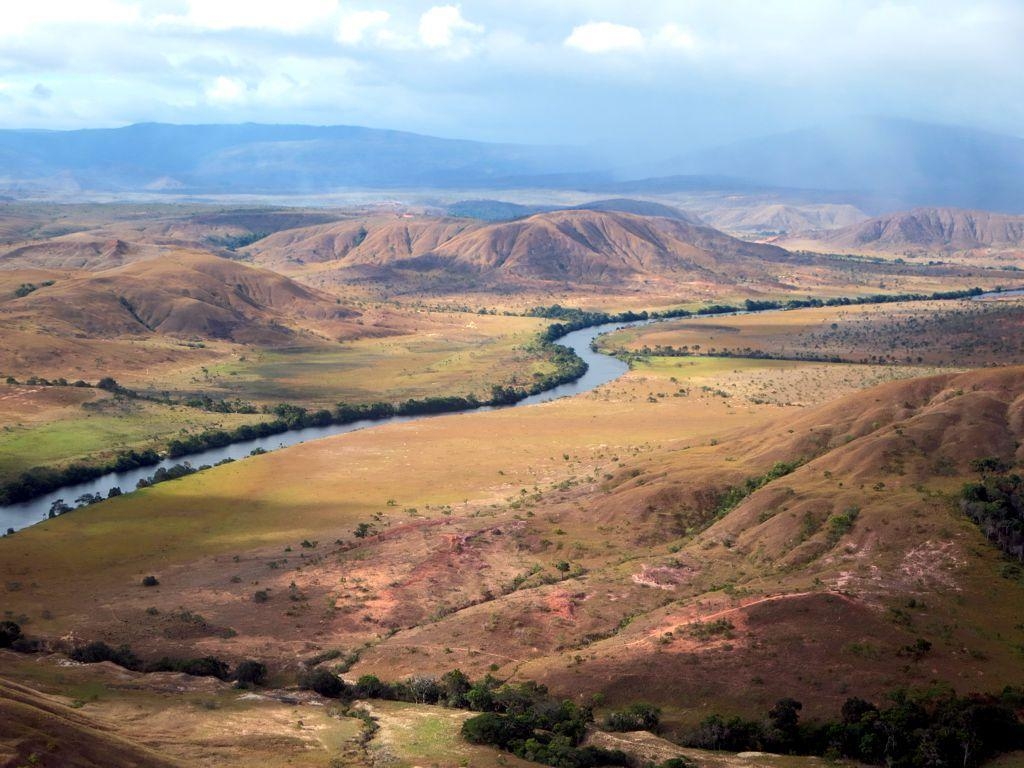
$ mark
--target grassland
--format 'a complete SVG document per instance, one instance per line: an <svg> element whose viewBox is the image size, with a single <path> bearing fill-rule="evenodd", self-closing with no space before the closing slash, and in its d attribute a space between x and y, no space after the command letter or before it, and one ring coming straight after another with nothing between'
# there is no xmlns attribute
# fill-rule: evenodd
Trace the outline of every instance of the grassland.
<svg viewBox="0 0 1024 768"><path fill-rule="evenodd" d="M947 366L980 366L998 364L1019 364L1024 362L1024 351L1019 330L1024 319L1024 301L1008 299L1001 301L962 301L914 302L848 307L827 307L731 317L684 319L623 331L605 338L603 348L656 354L663 349L702 354L765 355L785 358L836 359L852 362L908 363Z"/></svg>
<svg viewBox="0 0 1024 768"><path fill-rule="evenodd" d="M1019 306L942 303L827 308L672 322L620 332L602 343L634 353L629 374L586 395L529 408L443 416L353 433L252 458L106 501L0 539L0 614L57 649L92 639L130 646L143 657L208 655L268 662L274 686L289 686L307 660L334 670L343 658L349 679L368 672L390 680L460 668L472 676L542 680L558 694L608 707L649 699L664 708L665 735L674 739L711 712L760 716L782 695L800 699L807 717L833 717L848 695L879 699L895 687L949 683L962 693L1022 684L1024 583L954 504L974 457L995 456L1017 468L1024 463L1021 368L961 373L966 364L1019 362ZM290 345L162 338L66 339L45 349L46 368L10 371L71 378L107 375L140 390L315 407L442 394L485 393L491 384L526 381L545 368L527 347L545 321L463 311L560 302L607 310L744 299L739 287L691 286L689 291L602 295L547 285L532 294L406 295L391 303L355 300L365 332L339 343L311 333ZM356 724L302 698L294 705L272 688L255 699L208 680L139 676L109 667L54 667L60 656L4 656L4 674L90 719L73 727L99 730L182 764L353 765L508 765L513 758L469 747L455 736L464 713L393 703L373 704L381 731L364 751ZM113 398L94 389L0 385L0 473L126 447L143 447L186 431L262 418ZM970 269L941 274L895 266L871 286L856 285L858 265L795 264L801 289L823 296L882 290L939 290L973 283ZM810 760L687 754L705 765L797 768ZM793 357L810 354L869 363L707 356L711 350ZM29 323L0 340L5 349L42 344ZM698 357L661 352L700 346Z"/></svg>
<svg viewBox="0 0 1024 768"><path fill-rule="evenodd" d="M449 394L488 395L492 384L530 381L534 372L547 373L552 367L529 349L546 322L531 318L481 316L467 313L429 313L420 318L413 314L407 318L408 331L380 338L361 338L339 345L250 350L237 353L220 362L184 370L160 384L177 392L201 392L217 398L240 399L261 403L288 402L309 407L329 407L341 402L356 404L379 401L395 402L411 398Z"/></svg>
<svg viewBox="0 0 1024 768"><path fill-rule="evenodd" d="M239 400L259 408L284 402L312 409L332 408L339 403L400 402L408 399L453 394L489 397L491 385L530 384L535 374L548 374L554 367L534 348L537 331L544 327L544 320L435 313L423 317L421 330L380 338L365 338L348 343L277 349L213 343L198 350L202 361L118 374L118 381L151 396L180 400L202 396L218 400ZM270 418L264 415L211 413L197 408L127 399L92 389L0 384L0 482L34 466L63 466L75 461L95 461L128 449L163 448L170 439L206 429L225 429Z"/></svg>
<svg viewBox="0 0 1024 768"><path fill-rule="evenodd" d="M473 713L434 706L382 701L356 703L374 719L378 729L366 740L361 719L344 715L341 707L302 691L281 689L247 692L216 681L166 674L143 676L105 664L82 666L51 659L39 664L6 652L0 652L6 675L18 678L18 685L0 678L0 710L25 722L27 712L42 726L38 732L11 726L0 730L0 756L30 765L84 768L119 768L126 765L162 768L200 764L217 768L253 765L330 768L379 766L449 768L466 766L520 768L537 765L489 747L469 744L459 735L462 722ZM681 755L713 768L812 768L822 762L816 759L756 754L738 756L682 748L648 734L607 734L596 732L589 742L624 751L643 761Z"/></svg>
<svg viewBox="0 0 1024 768"><path fill-rule="evenodd" d="M58 467L77 461L86 462L110 459L123 450L162 449L170 439L207 429L225 429L270 418L259 414L248 415L212 413L184 406L170 406L116 396L100 390L59 387L39 387L0 385L0 423L0 481L8 480L25 470L38 466Z"/></svg>
<svg viewBox="0 0 1024 768"><path fill-rule="evenodd" d="M269 454L99 504L79 514L40 524L3 540L4 608L30 632L55 637L68 632L127 643L148 656L167 652L265 658L279 670L327 648L360 655L353 674L438 674L457 665L476 677L489 672L547 681L559 692L604 695L610 704L651 697L667 708L669 723L692 724L706 706L764 708L785 692L830 715L845 695L925 682L931 674L973 687L1014 680L1021 585L986 587L999 571L999 559L969 524L952 516L944 495L956 489L966 456L943 448L925 456L899 443L893 424L940 398L898 381L882 384L882 394L828 411L831 399L885 379L923 374L928 369L764 361L662 358L649 361L622 379L585 396L521 410L449 416L346 435ZM765 471L776 461L814 457L825 457L770 485L708 528L723 489ZM862 508L853 539L830 545L828 518L854 504ZM698 641L686 627L725 615L733 625L729 636ZM922 635L936 644L927 665L908 663L898 652ZM971 450L1001 453L992 433ZM138 586L148 573L159 575L158 588ZM369 537L354 536L360 522L370 526ZM929 606L908 613L910 597ZM945 457L948 475L932 468Z"/></svg>

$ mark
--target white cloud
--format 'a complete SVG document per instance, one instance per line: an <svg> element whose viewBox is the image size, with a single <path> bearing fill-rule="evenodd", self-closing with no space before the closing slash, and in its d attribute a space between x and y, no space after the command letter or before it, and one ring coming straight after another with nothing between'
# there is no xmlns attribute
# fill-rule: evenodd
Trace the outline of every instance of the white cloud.
<svg viewBox="0 0 1024 768"><path fill-rule="evenodd" d="M652 39L654 46L692 52L696 51L700 42L691 30L675 23L667 23L657 30Z"/></svg>
<svg viewBox="0 0 1024 768"><path fill-rule="evenodd" d="M277 0L188 0L188 10L183 14L167 14L157 17L158 22L213 31L221 31L233 29L263 29L287 33L295 33L310 29L332 17L338 10L338 0L288 0L284 2Z"/></svg>
<svg viewBox="0 0 1024 768"><path fill-rule="evenodd" d="M419 34L421 42L427 47L436 49L452 47L457 41L458 33L463 32L473 34L478 34L484 31L484 26L470 22L463 17L459 7L454 5L434 6L421 15L419 25Z"/></svg>
<svg viewBox="0 0 1024 768"><path fill-rule="evenodd" d="M363 41L366 35L372 28L384 26L392 16L389 12L381 10L372 11L358 11L347 14L340 21L336 35L336 40L342 44L351 45L356 45ZM378 35L387 30L378 30Z"/></svg>
<svg viewBox="0 0 1024 768"><path fill-rule="evenodd" d="M218 76L205 90L206 101L216 105L236 105L245 101L247 89L245 82L237 78Z"/></svg>
<svg viewBox="0 0 1024 768"><path fill-rule="evenodd" d="M567 47L575 48L588 53L603 53L617 51L640 50L645 47L645 39L641 31L635 27L607 22L589 22L574 28L564 42Z"/></svg>
<svg viewBox="0 0 1024 768"><path fill-rule="evenodd" d="M6 2L3 11L3 22L0 26L0 37L16 36L36 28L54 25L118 25L131 24L139 19L140 11L138 4L116 0L36 0L32 2Z"/></svg>

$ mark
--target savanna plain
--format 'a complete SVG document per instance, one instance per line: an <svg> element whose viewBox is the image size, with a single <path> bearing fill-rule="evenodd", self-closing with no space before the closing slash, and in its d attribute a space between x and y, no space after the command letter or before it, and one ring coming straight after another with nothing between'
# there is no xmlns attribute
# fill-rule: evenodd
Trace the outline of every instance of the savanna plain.
<svg viewBox="0 0 1024 768"><path fill-rule="evenodd" d="M697 219L665 203L608 200L491 222L420 205L320 209L222 206L3 204L0 222L0 496L8 508L115 467L148 467L169 456L178 463L136 486L60 499L0 539L0 763L17 766L589 766L812 766L826 763L915 765L922 749L1007 768L1024 764L1005 719L1024 708L1024 447L1024 298L1016 293L1023 249L925 246L849 253L834 236L778 238L730 229L726 217ZM579 359L557 344L562 332L611 321L630 324L594 340L594 350L628 364L625 374L575 396L519 407L515 402L580 376ZM247 438L392 416L411 416L202 468L196 452Z"/></svg>

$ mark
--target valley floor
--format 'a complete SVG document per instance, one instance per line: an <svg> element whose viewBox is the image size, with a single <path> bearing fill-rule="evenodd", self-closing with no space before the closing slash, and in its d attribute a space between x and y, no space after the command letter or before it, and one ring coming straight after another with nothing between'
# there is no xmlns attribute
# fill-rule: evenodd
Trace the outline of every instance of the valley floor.
<svg viewBox="0 0 1024 768"><path fill-rule="evenodd" d="M989 303L949 301L810 308L734 317L696 317L621 331L599 343L631 363L629 374L584 395L531 407L458 414L384 426L285 448L108 499L0 538L0 621L15 622L38 654L0 650L0 757L12 765L125 765L526 765L515 758L457 737L466 712L393 702L369 702L380 729L368 739L362 722L295 684L311 668L353 680L368 673L389 681L461 670L475 680L534 681L598 714L644 700L662 709L661 736L594 734L660 760L679 754L715 768L800 768L821 762L794 757L706 754L674 746L711 714L762 718L778 699L797 699L805 722L834 719L851 696L882 704L897 689L993 693L1024 684L1024 575L1006 529L974 523L963 487L970 482L977 506L1024 465L1024 301ZM0 256L45 261L32 272L6 275L0 317L7 322L0 359L16 381L0 385L0 480L39 464L52 466L270 419L279 403L313 410L345 403L487 393L492 385L527 386L555 369L536 335L554 320L522 315L528 301L573 300L589 308L639 307L644 294L535 282L529 294L495 282L471 293L383 295L351 278L352 270L382 267L369 256L354 266L324 247L367 250L372 237L346 219L217 255L127 242L99 251L86 235ZM776 261L754 292L734 263L721 258L722 281L674 299L693 308L778 287L788 297L843 295L856 283L860 262L759 249ZM141 658L260 660L270 669L268 685L244 693L216 680L68 662L67 654L97 640ZM872 266L885 290L960 289L977 273L987 287L1006 275L969 265L886 264ZM72 385L107 374L138 393ZM652 278L651 294L663 298L683 284ZM429 278L430 261L393 268ZM386 233L409 232L406 220L390 215ZM211 235L200 227L188 236L193 249ZM683 237L691 225L654 223ZM237 227L215 230L216 237L244 237ZM66 376L71 386L30 380ZM249 265L274 264L290 277ZM305 261L288 249L303 242ZM727 241L742 256L749 244Z"/></svg>

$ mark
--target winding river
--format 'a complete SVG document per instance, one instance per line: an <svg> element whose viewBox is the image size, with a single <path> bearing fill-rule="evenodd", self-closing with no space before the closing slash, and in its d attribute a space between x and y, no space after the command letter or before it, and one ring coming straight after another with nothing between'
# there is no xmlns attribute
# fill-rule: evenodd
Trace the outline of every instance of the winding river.
<svg viewBox="0 0 1024 768"><path fill-rule="evenodd" d="M157 469L187 462L195 466L248 457L254 450L270 451L308 441L388 424L405 422L427 418L440 418L450 414L429 414L391 417L373 420L362 420L346 424L298 429L275 435L236 443L162 461L158 464L120 473L109 473L91 481L63 487L53 492L22 503L0 507L0 531L17 530L46 519L53 503L60 498L73 507L76 499L85 494L98 494L106 496L110 488L116 486L127 492L134 490L138 480L152 476ZM628 365L616 358L593 351L590 345L595 338L605 333L640 323L609 323L570 332L556 342L570 348L589 365L583 377L529 397L507 408L524 407L586 392L615 379L628 371ZM493 410L494 406L483 406L474 410Z"/></svg>
<svg viewBox="0 0 1024 768"><path fill-rule="evenodd" d="M70 505L83 494L98 494L106 496L110 488L116 486L127 492L135 489L138 480L152 476L157 469L187 462L194 466L212 465L227 459L240 459L248 456L255 450L270 451L308 441L383 425L428 418L440 418L450 414L425 414L356 421L348 424L306 428L232 444L162 461L158 464L122 473L110 473L88 482L68 486L26 502L0 507L0 531L23 528L46 519L53 502L61 498ZM586 392L615 379L628 371L628 365L613 357L591 350L591 342L600 335L619 329L657 321L647 321L608 323L573 331L558 339L558 343L570 348L588 364L588 371L578 379L532 396L506 408L525 407ZM976 300L1017 297L1024 295L1024 289L1016 288L981 294L972 298ZM494 406L481 406L478 410L493 410ZM786 311L774 309L755 312ZM742 310L731 314L749 314Z"/></svg>

